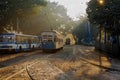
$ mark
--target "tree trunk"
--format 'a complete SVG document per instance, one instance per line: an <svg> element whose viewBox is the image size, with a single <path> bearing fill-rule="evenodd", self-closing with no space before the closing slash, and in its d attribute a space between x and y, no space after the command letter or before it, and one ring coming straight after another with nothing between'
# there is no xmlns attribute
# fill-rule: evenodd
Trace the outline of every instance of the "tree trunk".
<svg viewBox="0 0 120 80"><path fill-rule="evenodd" d="M101 41L101 26L100 24L99 33L99 50L102 50Z"/></svg>

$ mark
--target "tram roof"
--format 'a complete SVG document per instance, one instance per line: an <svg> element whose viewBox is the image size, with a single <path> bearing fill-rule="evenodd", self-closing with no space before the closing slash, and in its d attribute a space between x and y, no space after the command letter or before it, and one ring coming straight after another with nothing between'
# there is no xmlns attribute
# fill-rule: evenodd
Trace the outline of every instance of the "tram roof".
<svg viewBox="0 0 120 80"><path fill-rule="evenodd" d="M59 34L60 34L58 31L54 30L49 30L47 31L43 31L40 33L47 32L53 32Z"/></svg>
<svg viewBox="0 0 120 80"><path fill-rule="evenodd" d="M35 36L38 37L35 35L24 34L12 33L1 33L0 35L16 35L27 36Z"/></svg>

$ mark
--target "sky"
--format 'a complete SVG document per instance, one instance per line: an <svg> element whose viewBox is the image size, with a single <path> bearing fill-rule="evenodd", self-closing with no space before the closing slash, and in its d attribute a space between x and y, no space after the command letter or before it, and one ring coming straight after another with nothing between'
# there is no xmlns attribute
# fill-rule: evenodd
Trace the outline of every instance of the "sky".
<svg viewBox="0 0 120 80"><path fill-rule="evenodd" d="M86 3L90 0L50 0L50 2L58 2L59 5L63 5L67 10L67 12L68 16L69 16L74 20L79 20L79 19L80 16L84 16L86 13L87 4Z"/></svg>

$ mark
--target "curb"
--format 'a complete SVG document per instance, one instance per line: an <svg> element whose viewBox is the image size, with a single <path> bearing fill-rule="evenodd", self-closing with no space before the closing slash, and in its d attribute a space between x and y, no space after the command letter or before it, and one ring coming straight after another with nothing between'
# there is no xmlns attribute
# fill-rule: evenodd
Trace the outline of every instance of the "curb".
<svg viewBox="0 0 120 80"><path fill-rule="evenodd" d="M84 58L80 57L80 59L88 63L98 67L112 71L115 71L120 72L120 69L117 69L104 66L96 64L96 63L91 62L88 60Z"/></svg>

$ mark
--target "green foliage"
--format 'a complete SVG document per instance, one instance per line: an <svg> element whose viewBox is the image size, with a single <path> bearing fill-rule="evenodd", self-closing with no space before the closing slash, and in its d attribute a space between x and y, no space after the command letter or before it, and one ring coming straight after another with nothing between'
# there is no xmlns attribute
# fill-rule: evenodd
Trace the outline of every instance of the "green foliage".
<svg viewBox="0 0 120 80"><path fill-rule="evenodd" d="M120 22L120 0L102 0L105 2L102 4L101 5L98 1L100 0L90 0L90 2L88 4L87 11L86 9L88 16L88 17L91 23L101 25L107 24L105 25L109 26L105 29L108 30L112 31L114 28L114 30L119 29L120 30L118 26L120 26L119 24L120 24L119 20Z"/></svg>
<svg viewBox="0 0 120 80"><path fill-rule="evenodd" d="M67 11L64 6L60 5L59 5L56 3L52 3L48 2L47 5L40 10L39 9L38 14L33 14L28 16L30 17L24 18L24 16L22 20L20 20L20 29L25 33L30 34L28 33L35 34L40 34L41 31L55 29L53 30L58 30L64 32L62 33L70 31L68 30L71 29L73 21L71 19L67 14Z"/></svg>
<svg viewBox="0 0 120 80"><path fill-rule="evenodd" d="M5 25L4 27L8 27L6 26L8 25L13 26L14 29L16 29L17 18L19 18L19 27L22 32L29 34L40 34L41 31L46 30L55 29L60 31L67 32L72 28L73 24L72 24L73 22L71 18L67 15L67 11L64 6L60 5L56 4L58 3L53 3L47 2L47 5L45 1L46 0L5 0L8 2L3 1L2 7L3 5L5 6L5 10L6 10L8 11L5 11L0 7L3 11L1 12L0 13L0 14L5 17L0 17L1 18L0 25L0 26ZM1 13L4 12L4 14ZM8 10L6 9L8 8ZM1 27L0 29L2 29ZM42 5L44 6L41 6Z"/></svg>
<svg viewBox="0 0 120 80"><path fill-rule="evenodd" d="M72 31L73 34L77 37L78 40L78 44L81 43L81 40L83 40L83 39L86 40L88 37L94 38L95 35L96 35L96 28L95 27L92 27L92 25L88 25L88 19L84 17L82 18L83 20L82 21L80 19L79 24L76 27L74 27L74 29ZM89 33L88 27L90 28L90 34ZM89 36L90 35L90 36Z"/></svg>
<svg viewBox="0 0 120 80"><path fill-rule="evenodd" d="M12 17L19 17L26 11L27 11L31 10L32 7L40 5L46 5L47 2L44 0L0 0L0 26L4 26L8 20Z"/></svg>

